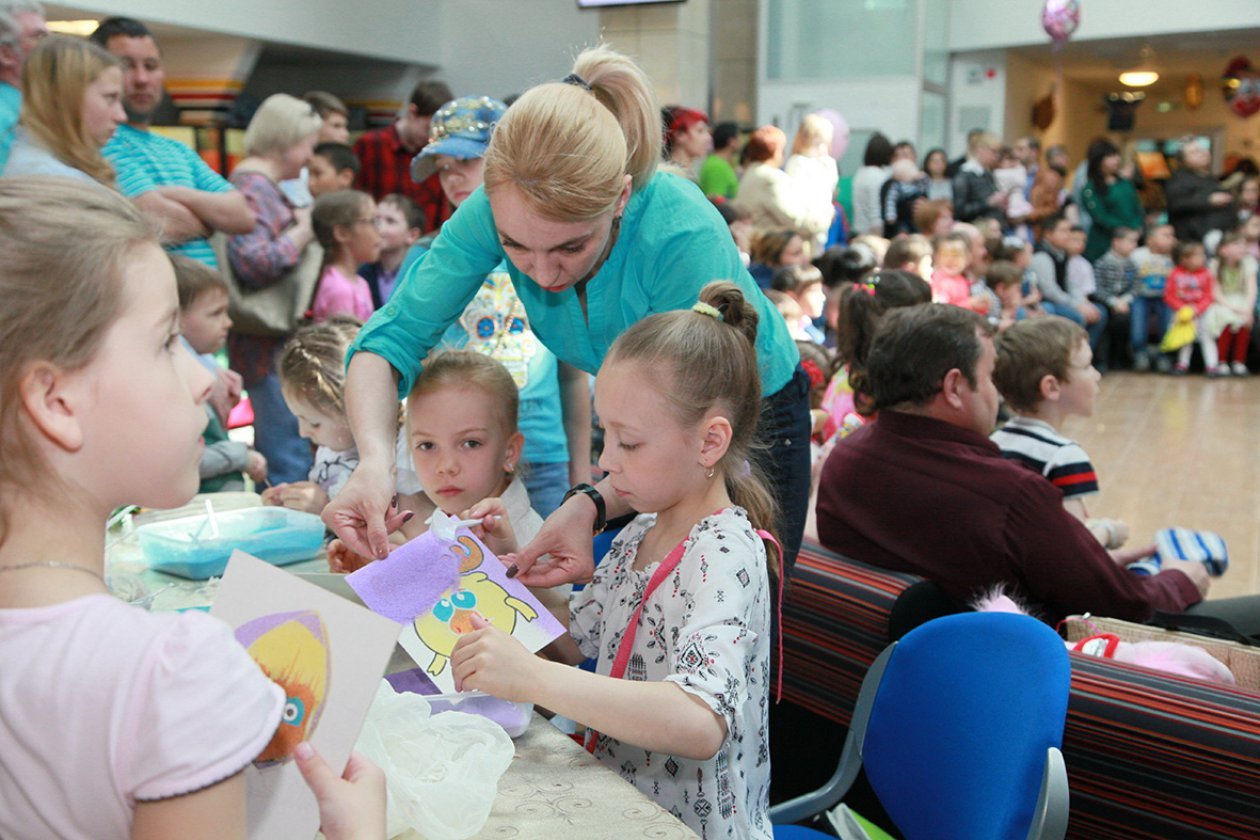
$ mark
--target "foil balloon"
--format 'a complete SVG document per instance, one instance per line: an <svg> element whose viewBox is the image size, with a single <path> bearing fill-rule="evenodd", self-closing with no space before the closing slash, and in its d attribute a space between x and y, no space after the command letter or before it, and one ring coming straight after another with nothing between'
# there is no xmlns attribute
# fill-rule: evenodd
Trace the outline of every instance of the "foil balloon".
<svg viewBox="0 0 1260 840"><path fill-rule="evenodd" d="M830 150L831 157L837 160L842 158L849 144L850 136L850 128L845 118L839 113L832 109L821 109L813 113L826 120L832 125L833 133Z"/></svg>
<svg viewBox="0 0 1260 840"><path fill-rule="evenodd" d="M1226 102L1231 111L1240 117L1247 118L1260 111L1260 73L1246 57L1239 57L1232 60L1227 66L1221 80L1222 88Z"/></svg>
<svg viewBox="0 0 1260 840"><path fill-rule="evenodd" d="M1052 39L1056 50L1062 48L1080 25L1081 7L1080 0L1046 0L1042 13L1041 19L1043 28Z"/></svg>

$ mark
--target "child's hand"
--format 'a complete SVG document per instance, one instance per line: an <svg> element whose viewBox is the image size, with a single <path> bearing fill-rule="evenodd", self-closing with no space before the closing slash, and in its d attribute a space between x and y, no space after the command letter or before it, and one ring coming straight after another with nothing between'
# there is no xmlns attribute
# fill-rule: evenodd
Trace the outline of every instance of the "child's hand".
<svg viewBox="0 0 1260 840"><path fill-rule="evenodd" d="M255 450L250 450L248 456L246 471L247 475L257 484L261 484L265 482L267 477L267 462L265 456Z"/></svg>
<svg viewBox="0 0 1260 840"><path fill-rule="evenodd" d="M474 534L481 540L498 556L516 552L518 547L508 514L501 498L492 497L482 500L460 514L459 519L481 519L481 524L472 528Z"/></svg>
<svg viewBox="0 0 1260 840"><path fill-rule="evenodd" d="M326 492L313 481L301 481L275 486L263 494L263 503L281 506L291 509L316 514L320 514L329 501Z"/></svg>
<svg viewBox="0 0 1260 840"><path fill-rule="evenodd" d="M319 805L321 833L329 840L350 840L354 838L386 838L386 785L384 773L370 761L357 753L352 754L341 777L337 778L331 768L308 742L301 742L293 752L303 778L314 794Z"/></svg>
<svg viewBox="0 0 1260 840"><path fill-rule="evenodd" d="M374 559L364 557L352 551L340 538L332 540L327 547L328 563L329 571L333 573L346 574L353 572L371 563Z"/></svg>
<svg viewBox="0 0 1260 840"><path fill-rule="evenodd" d="M499 698L516 702L530 702L530 688L537 685L537 678L533 673L542 661L532 654L519 642L478 615L471 617L474 630L462 636L457 642L450 657L457 691L480 690Z"/></svg>

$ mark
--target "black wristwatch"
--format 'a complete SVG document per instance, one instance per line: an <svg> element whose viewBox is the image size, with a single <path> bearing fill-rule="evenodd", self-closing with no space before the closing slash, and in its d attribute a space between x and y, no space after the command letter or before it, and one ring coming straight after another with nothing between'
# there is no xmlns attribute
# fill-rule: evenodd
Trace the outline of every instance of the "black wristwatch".
<svg viewBox="0 0 1260 840"><path fill-rule="evenodd" d="M596 508L596 517L593 528L593 534L598 535L606 529L606 504L600 492L590 484L583 483L570 488L563 497L562 504L572 496L579 493L587 495L593 502Z"/></svg>

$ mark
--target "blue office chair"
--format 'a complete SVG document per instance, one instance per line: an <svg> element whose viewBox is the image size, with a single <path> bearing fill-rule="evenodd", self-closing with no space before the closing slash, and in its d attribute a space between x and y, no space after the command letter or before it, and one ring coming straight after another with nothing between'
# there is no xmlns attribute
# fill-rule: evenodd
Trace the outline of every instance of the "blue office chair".
<svg viewBox="0 0 1260 840"><path fill-rule="evenodd" d="M906 840L957 840L1060 840L1067 830L1068 796L1066 770L1060 751L1068 701L1070 670L1065 644L1051 628L1026 615L981 612L948 616L925 623L885 649L872 665L864 679L837 771L821 789L770 808L776 838L804 838L812 830L790 825L814 817L841 802L863 766L875 795Z"/></svg>

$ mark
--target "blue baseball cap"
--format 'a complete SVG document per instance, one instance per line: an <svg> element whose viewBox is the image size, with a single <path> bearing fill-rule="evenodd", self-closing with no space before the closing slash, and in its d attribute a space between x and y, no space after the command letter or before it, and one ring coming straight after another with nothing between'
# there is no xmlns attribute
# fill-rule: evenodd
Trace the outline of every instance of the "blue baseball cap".
<svg viewBox="0 0 1260 840"><path fill-rule="evenodd" d="M486 96L457 98L444 105L432 116L429 143L412 161L411 174L415 182L423 181L436 171L434 157L439 154L465 160L484 157L493 129L508 107L503 102Z"/></svg>

